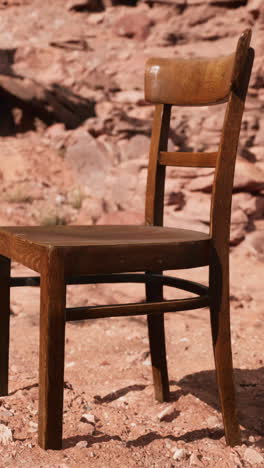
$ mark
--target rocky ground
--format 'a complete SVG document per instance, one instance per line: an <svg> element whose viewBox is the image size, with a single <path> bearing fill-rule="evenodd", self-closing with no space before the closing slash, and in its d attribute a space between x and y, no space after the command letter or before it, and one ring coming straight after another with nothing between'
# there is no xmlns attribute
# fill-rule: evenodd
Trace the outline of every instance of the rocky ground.
<svg viewBox="0 0 264 468"><path fill-rule="evenodd" d="M10 109L2 99L5 112L0 123L0 225L109 224L142 224L144 217L144 201L148 151L153 108L144 101L143 85L144 63L149 56L177 57L224 55L234 48L238 36L245 28L252 27L256 57L242 127L236 170L232 214L231 247L231 290L233 353L243 445L230 449L225 444L215 385L213 360L207 309L166 315L167 340L171 395L171 403L161 404L154 402L145 318L111 319L69 324L67 328L63 451L42 451L37 445L38 355L38 323L39 291L31 287L12 291L10 396L0 398L0 467L93 467L98 468L127 467L264 467L263 451L264 447L263 281L264 237L264 76L263 72L264 2L255 0L204 1L200 0L129 2L56 0L45 3L39 0L1 0L0 5L0 95L2 74L23 77L23 87L31 90L36 83L57 96L66 96L71 99L70 120L63 121L59 107L51 114L43 116L37 107L24 108L19 100ZM212 170L172 168L168 171L165 201L165 224L208 231ZM221 104L215 108L183 108L174 110L169 145L171 150L214 151L218 144L224 109ZM68 305L128 302L145 297L143 289L138 285L116 286L96 285L68 287ZM188 278L207 281L207 269L197 269L190 272L176 272ZM14 265L14 274L27 273L20 265ZM172 299L172 292L167 290L167 297Z"/></svg>

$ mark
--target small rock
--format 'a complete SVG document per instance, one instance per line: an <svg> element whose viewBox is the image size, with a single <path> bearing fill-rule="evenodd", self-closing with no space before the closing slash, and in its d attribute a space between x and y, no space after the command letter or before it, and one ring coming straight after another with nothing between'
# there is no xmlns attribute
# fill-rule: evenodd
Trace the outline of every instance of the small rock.
<svg viewBox="0 0 264 468"><path fill-rule="evenodd" d="M176 450L175 450L173 455L173 459L177 461L180 461L187 458L188 456L188 451L186 449L182 448L178 449L177 447Z"/></svg>
<svg viewBox="0 0 264 468"><path fill-rule="evenodd" d="M10 411L4 408L3 407L0 411L0 418L8 418L13 416L13 413Z"/></svg>
<svg viewBox="0 0 264 468"><path fill-rule="evenodd" d="M254 464L262 464L264 463L264 459L262 455L255 450L251 448L247 448L245 451L244 456L244 460L249 463L253 465Z"/></svg>
<svg viewBox="0 0 264 468"><path fill-rule="evenodd" d="M90 24L94 24L95 25L99 24L103 22L105 17L104 14L105 13L96 13L92 15L89 15L88 20Z"/></svg>
<svg viewBox="0 0 264 468"><path fill-rule="evenodd" d="M148 359L144 360L142 364L145 366L151 366L151 362L150 358L146 358Z"/></svg>
<svg viewBox="0 0 264 468"><path fill-rule="evenodd" d="M207 418L206 423L207 424L209 428L222 428L222 424L219 420L217 416L213 415Z"/></svg>
<svg viewBox="0 0 264 468"><path fill-rule="evenodd" d="M31 442L27 442L26 444L25 442L25 447L27 447L31 449L32 447L33 449L33 444Z"/></svg>
<svg viewBox="0 0 264 468"><path fill-rule="evenodd" d="M88 442L84 440L80 441L76 444L76 447L81 448L86 448L88 444Z"/></svg>
<svg viewBox="0 0 264 468"><path fill-rule="evenodd" d="M13 437L12 432L10 428L3 424L0 424L0 444L5 445L6 445L13 441Z"/></svg>
<svg viewBox="0 0 264 468"><path fill-rule="evenodd" d="M184 337L180 339L179 342L188 343L190 340L188 338Z"/></svg>
<svg viewBox="0 0 264 468"><path fill-rule="evenodd" d="M38 426L38 424L36 422L32 421L30 421L29 424L30 427L37 428Z"/></svg>
<svg viewBox="0 0 264 468"><path fill-rule="evenodd" d="M201 462L202 456L199 457L197 454L193 453L192 453L190 457L190 461L189 466L192 467L201 467L205 465Z"/></svg>
<svg viewBox="0 0 264 468"><path fill-rule="evenodd" d="M63 204L65 201L65 197L63 195L59 194L57 195L56 195L55 199L55 203L58 205Z"/></svg>
<svg viewBox="0 0 264 468"><path fill-rule="evenodd" d="M158 414L157 417L160 421L164 420L165 417L172 412L174 408L173 405L169 405Z"/></svg>
<svg viewBox="0 0 264 468"><path fill-rule="evenodd" d="M76 363L73 361L72 362L66 363L65 367L68 368L75 366Z"/></svg>
<svg viewBox="0 0 264 468"><path fill-rule="evenodd" d="M93 414L87 413L85 414L83 414L81 418L81 422L84 422L89 423L95 425L95 416Z"/></svg>
<svg viewBox="0 0 264 468"><path fill-rule="evenodd" d="M31 426L28 430L29 433L33 433L37 432L38 428L37 425L35 426Z"/></svg>
<svg viewBox="0 0 264 468"><path fill-rule="evenodd" d="M81 422L81 426L82 430L85 430L85 435L88 436L93 436L95 433L96 432L95 427L94 425L85 423L86 422Z"/></svg>

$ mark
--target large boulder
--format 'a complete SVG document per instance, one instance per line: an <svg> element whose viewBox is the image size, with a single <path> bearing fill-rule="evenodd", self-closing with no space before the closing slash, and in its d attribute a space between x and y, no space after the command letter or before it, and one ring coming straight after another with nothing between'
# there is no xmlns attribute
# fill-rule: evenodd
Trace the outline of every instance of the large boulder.
<svg viewBox="0 0 264 468"><path fill-rule="evenodd" d="M112 165L112 155L108 153L104 144L93 137L87 132L80 131L73 135L73 141L70 143L65 152L65 158L72 169L76 179L76 183L84 187L87 194L96 195L104 193L104 178L109 171Z"/></svg>
<svg viewBox="0 0 264 468"><path fill-rule="evenodd" d="M153 22L144 11L139 11L131 13L126 13L118 18L113 27L113 32L118 36L129 38L134 38L139 40L143 40L147 38L150 32Z"/></svg>

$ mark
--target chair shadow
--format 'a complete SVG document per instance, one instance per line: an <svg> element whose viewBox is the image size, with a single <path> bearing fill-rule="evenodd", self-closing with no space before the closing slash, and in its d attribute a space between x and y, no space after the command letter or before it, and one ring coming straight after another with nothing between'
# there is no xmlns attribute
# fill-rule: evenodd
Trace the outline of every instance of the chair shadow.
<svg viewBox="0 0 264 468"><path fill-rule="evenodd" d="M235 369L234 371L237 394L238 415L239 421L245 429L241 433L247 437L253 433L264 435L264 416L263 412L264 404L264 366L257 369ZM133 440L124 441L118 436L113 436L97 431L95 435L69 437L63 441L63 447L68 448L73 446L81 440L87 440L89 447L96 443L106 443L112 440L117 440L123 442L125 447L143 447L150 444L155 440L167 439L175 442L179 441L190 442L201 440L207 438L218 440L222 438L224 434L223 429L213 428L206 428L189 431L179 436L175 436L170 434L163 436L157 432L152 431ZM180 388L171 392L171 401L177 401L183 395L191 394L215 409L220 411L216 381L215 371L211 370L187 375L179 381L170 381L171 386L175 385ZM146 385L132 385L109 394L104 397L100 397L98 403L108 403L124 395L130 391L140 391L144 389ZM177 417L179 413L175 410L169 417L168 423ZM261 441L255 445L262 447L263 441Z"/></svg>
<svg viewBox="0 0 264 468"><path fill-rule="evenodd" d="M240 424L250 431L253 431L263 436L264 432L264 366L257 369L234 369L234 375L236 390L238 413L238 417ZM171 393L171 397L172 401L178 398L179 394L185 394L190 393L206 403L210 406L220 411L216 381L215 371L211 370L187 375L178 382L171 381L171 385L176 384L181 389Z"/></svg>
<svg viewBox="0 0 264 468"><path fill-rule="evenodd" d="M79 436L81 435L74 436L63 440L63 449L69 448L75 446L78 442L83 441L87 441L88 445L91 446L96 443L106 443L114 440L122 442L121 436L111 436L100 431L96 430L95 434L93 436L89 435L85 436L85 435ZM114 401L132 391L141 391L145 389L147 385L139 384L134 384L136 385L131 385L120 389L114 392L109 393L103 397L99 396L94 396L94 402L97 404L110 403Z"/></svg>
<svg viewBox="0 0 264 468"><path fill-rule="evenodd" d="M257 369L235 369L234 372L237 395L238 416L240 424L244 427L243 434L247 436L253 433L264 436L264 366ZM175 442L180 441L191 442L200 440L204 438L210 438L216 440L220 439L224 434L223 430L215 428L205 428L203 429L189 431L179 436L168 435L163 436L157 432L152 431L128 442L124 441L117 435L109 435L97 430L93 436L89 435L77 435L63 440L63 448L69 448L74 446L80 441L86 440L89 446L91 446L96 443L106 443L112 440L122 441L125 447L143 447L149 444L155 440L166 439ZM208 370L187 375L178 381L170 380L170 387L177 386L178 388L170 393L170 400L175 402L183 395L191 394L216 410L220 411L216 381L215 370ZM132 391L141 391L145 389L147 385L139 384L134 384L120 389L115 392L112 392L102 397L98 396L94 397L96 404L110 403ZM19 390L29 390L38 386L38 383L35 383L13 391L8 395L13 395ZM167 416L166 422L170 422L179 416L177 409ZM264 443L263 438L257 445L263 448ZM71 388L68 382L65 382L64 388Z"/></svg>
<svg viewBox="0 0 264 468"><path fill-rule="evenodd" d="M141 436L134 440L129 441L126 443L126 447L143 447L149 444L155 440L170 440L174 442L183 441L187 443L203 439L208 437L212 439L217 440L223 437L223 431L219 429L208 429L204 429L189 431L179 436L168 435L164 436L156 432L150 432Z"/></svg>
<svg viewBox="0 0 264 468"><path fill-rule="evenodd" d="M168 414L162 418L162 422L163 421L168 423L171 422L175 419L180 415L180 411L179 411L175 409L169 414Z"/></svg>
<svg viewBox="0 0 264 468"><path fill-rule="evenodd" d="M87 441L89 447L90 447L95 444L102 443L106 443L112 441L122 441L122 439L118 436L111 436L102 432L97 430L94 436L89 435L85 436L86 435L80 435L69 437L65 439L63 439L62 444L62 448L65 449L70 448L76 446L77 443L81 441Z"/></svg>
<svg viewBox="0 0 264 468"><path fill-rule="evenodd" d="M27 386L21 387L16 389L11 392L8 393L8 396L12 396L14 395L19 391L28 391L39 386L39 383L37 382L32 384L31 384ZM64 384L64 389L68 389L73 390L73 388L71 384L69 382L65 381Z"/></svg>
<svg viewBox="0 0 264 468"><path fill-rule="evenodd" d="M97 404L109 403L114 401L132 391L141 391L145 389L147 385L140 384L142 385L136 384L135 385L131 385L110 393L103 397L101 397L98 395L94 396L94 402Z"/></svg>
<svg viewBox="0 0 264 468"><path fill-rule="evenodd" d="M11 396L15 395L18 391L22 391L26 390L27 391L32 389L38 387L38 383L35 383L33 384L19 388L16 389L11 392L8 393L8 396Z"/></svg>
<svg viewBox="0 0 264 468"><path fill-rule="evenodd" d="M203 439L204 438L210 438L214 440L220 440L223 436L223 430L217 429L201 429L187 432L179 436L168 435L164 436L156 432L152 431L139 437L136 439L128 441L123 441L120 436L111 436L107 434L97 431L95 435L86 435L69 437L63 440L63 449L74 447L78 442L83 441L87 441L88 446L90 447L95 444L100 443L106 443L113 440L123 442L124 446L128 448L133 447L144 447L156 440L170 440L174 442L183 441L187 443Z"/></svg>
<svg viewBox="0 0 264 468"><path fill-rule="evenodd" d="M91 436L90 434L84 435L78 435L67 438L63 440L63 448L66 449L74 446L81 441L87 441L88 447L98 443L106 443L113 440L123 442L125 447L143 447L156 440L164 439L176 442L181 440L186 442L190 442L203 439L208 437L217 440L223 437L223 430L206 428L204 429L190 431L178 436L169 435L163 436L157 432L152 431L139 437L134 440L127 441L122 440L120 436L116 435L111 436L98 430L96 430L95 434ZM145 389L146 385L131 385L120 389L115 392L111 392L103 397L95 396L94 399L96 404L110 403L132 391L141 391ZM175 409L173 412L163 418L164 422L171 422L179 416L180 412ZM171 400L176 401L181 395L189 393L187 391L181 390L177 390L171 393ZM171 384L179 384L176 382L172 381Z"/></svg>

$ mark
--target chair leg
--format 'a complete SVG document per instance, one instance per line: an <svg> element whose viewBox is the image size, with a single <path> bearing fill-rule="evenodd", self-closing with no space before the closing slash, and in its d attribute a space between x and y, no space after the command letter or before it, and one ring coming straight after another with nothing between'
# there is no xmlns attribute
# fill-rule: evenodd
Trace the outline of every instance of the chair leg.
<svg viewBox="0 0 264 468"><path fill-rule="evenodd" d="M60 449L62 445L63 402L64 372L65 323L66 289L63 266L56 252L50 251L49 260L44 272L41 275L41 299L40 322L40 342L39 365L39 422L38 437L39 445L44 449Z"/></svg>
<svg viewBox="0 0 264 468"><path fill-rule="evenodd" d="M149 338L151 359L155 397L159 402L169 401L170 397L166 353L165 333L164 322L164 314L158 314L160 315L147 316ZM147 301L162 300L162 286L157 284L156 285L146 284L146 293Z"/></svg>
<svg viewBox="0 0 264 468"><path fill-rule="evenodd" d="M8 394L8 375L9 353L9 340L10 318L10 261L7 257L0 256L0 396L4 396Z"/></svg>
<svg viewBox="0 0 264 468"><path fill-rule="evenodd" d="M230 324L229 284L229 274L228 261L226 264L210 266L210 293L211 299L210 312L214 354L217 380L219 394L224 426L226 441L227 445L234 446L241 443L241 439L240 430L237 417L235 390L233 376L232 349L231 347Z"/></svg>

